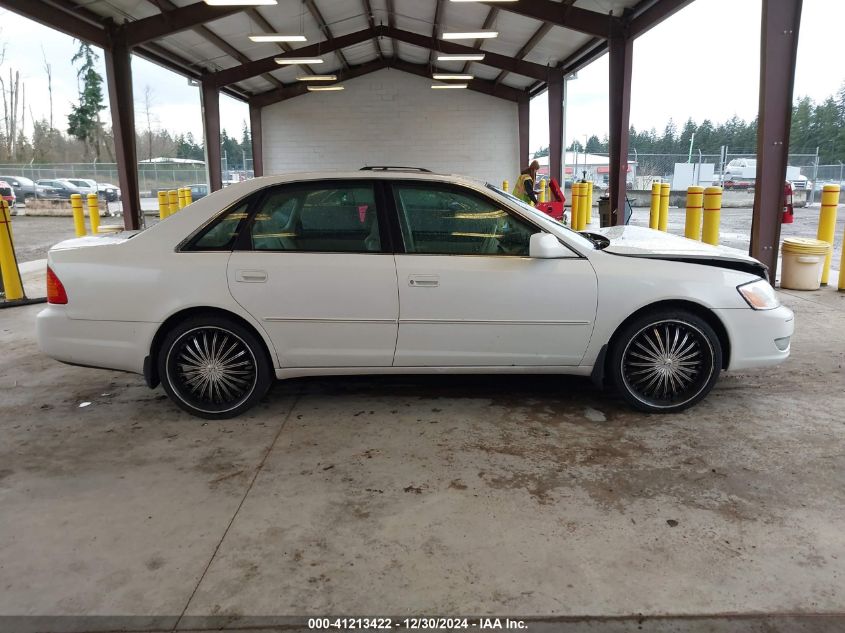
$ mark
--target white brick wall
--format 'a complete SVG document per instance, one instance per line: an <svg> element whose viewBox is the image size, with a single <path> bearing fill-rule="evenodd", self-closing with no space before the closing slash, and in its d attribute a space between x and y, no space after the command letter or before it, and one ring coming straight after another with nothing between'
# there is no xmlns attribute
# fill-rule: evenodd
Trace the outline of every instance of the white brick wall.
<svg viewBox="0 0 845 633"><path fill-rule="evenodd" d="M516 103L467 90L431 90L431 80L392 69L386 69L344 82L343 92L311 93L264 108L262 114L263 144L265 174L318 170L356 170L365 165L399 165L424 167L438 172L462 174L497 183L507 180L513 183L518 174L518 131Z"/></svg>

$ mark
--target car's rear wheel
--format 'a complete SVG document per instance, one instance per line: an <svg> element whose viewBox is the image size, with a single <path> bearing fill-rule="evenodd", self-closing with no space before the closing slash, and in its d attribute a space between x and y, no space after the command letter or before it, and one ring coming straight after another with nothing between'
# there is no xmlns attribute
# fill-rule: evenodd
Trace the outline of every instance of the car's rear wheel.
<svg viewBox="0 0 845 633"><path fill-rule="evenodd" d="M722 366L722 351L718 336L711 326L702 318L686 310L665 310L644 315L624 327L614 339L609 353L610 371L614 384L626 401L639 410L666 413L679 411L694 405L708 394L717 380Z"/></svg>
<svg viewBox="0 0 845 633"><path fill-rule="evenodd" d="M158 371L165 391L176 404L193 415L209 419L224 419L234 417L251 408L263 398L272 382L272 369L262 342L253 332L230 319L211 315L191 318L180 323L166 334L158 355Z"/></svg>

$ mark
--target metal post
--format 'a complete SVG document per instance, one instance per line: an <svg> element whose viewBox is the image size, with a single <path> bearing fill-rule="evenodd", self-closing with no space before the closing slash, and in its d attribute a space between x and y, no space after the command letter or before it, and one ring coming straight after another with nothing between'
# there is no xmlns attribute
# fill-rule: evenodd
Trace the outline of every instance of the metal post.
<svg viewBox="0 0 845 633"><path fill-rule="evenodd" d="M519 168L521 170L527 168L530 162L528 155L530 150L529 147L530 103L528 93L523 93L520 97L517 108L518 118L518 128Z"/></svg>
<svg viewBox="0 0 845 633"><path fill-rule="evenodd" d="M264 175L263 160L263 140L261 108L256 105L250 104L249 110L250 120L250 131L252 143L252 153L254 177L260 177Z"/></svg>
<svg viewBox="0 0 845 633"><path fill-rule="evenodd" d="M810 194L810 198L809 203L813 204L815 200L815 187L817 180L818 175L819 155L819 147L817 147L816 150L813 168L813 173L812 184Z"/></svg>
<svg viewBox="0 0 845 633"><path fill-rule="evenodd" d="M616 220L619 225L625 224L626 183L628 162L629 124L631 93L633 39L619 36L609 39L609 83L610 87L609 156L609 191L611 211L617 210Z"/></svg>
<svg viewBox="0 0 845 633"><path fill-rule="evenodd" d="M794 74L802 4L802 0L763 0L761 26L760 82L759 97L756 186L751 232L750 254L769 267L770 277L774 280L778 256L791 120Z"/></svg>
<svg viewBox="0 0 845 633"><path fill-rule="evenodd" d="M112 37L112 46L104 49L104 55L112 125L122 200L124 225L127 230L136 230L140 228L140 220L141 210L136 151L136 144L130 50L120 33L117 29Z"/></svg>
<svg viewBox="0 0 845 633"><path fill-rule="evenodd" d="M219 90L208 81L204 80L201 84L203 127L204 131L206 167L208 176L209 191L216 191L222 188L221 154L220 145Z"/></svg>
<svg viewBox="0 0 845 633"><path fill-rule="evenodd" d="M548 81L549 123L549 177L554 179L559 183L564 183L562 167L563 155L563 78L561 73L553 70Z"/></svg>

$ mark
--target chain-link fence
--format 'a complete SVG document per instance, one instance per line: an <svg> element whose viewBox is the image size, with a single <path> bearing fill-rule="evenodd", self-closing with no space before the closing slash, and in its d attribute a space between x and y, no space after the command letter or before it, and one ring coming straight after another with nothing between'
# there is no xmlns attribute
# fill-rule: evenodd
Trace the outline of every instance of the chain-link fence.
<svg viewBox="0 0 845 633"><path fill-rule="evenodd" d="M0 164L0 177L24 177L35 181L47 179L88 179L119 186L117 163L92 163L48 163ZM207 182L207 174L204 164L163 163L138 164L139 187L142 197L155 196L157 191L174 189ZM229 169L225 157L221 162L222 174L224 185L254 178L251 158L242 159L237 162L238 168L244 163L246 168Z"/></svg>

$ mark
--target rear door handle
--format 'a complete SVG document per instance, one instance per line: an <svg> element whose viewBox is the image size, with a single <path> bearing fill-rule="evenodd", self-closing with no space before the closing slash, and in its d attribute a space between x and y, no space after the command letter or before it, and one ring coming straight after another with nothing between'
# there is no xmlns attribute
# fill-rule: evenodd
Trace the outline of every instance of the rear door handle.
<svg viewBox="0 0 845 633"><path fill-rule="evenodd" d="M237 282L254 283L263 283L267 281L268 276L265 270L238 270L235 277Z"/></svg>
<svg viewBox="0 0 845 633"><path fill-rule="evenodd" d="M439 275L409 275L409 285L413 287L435 287L439 286Z"/></svg>

